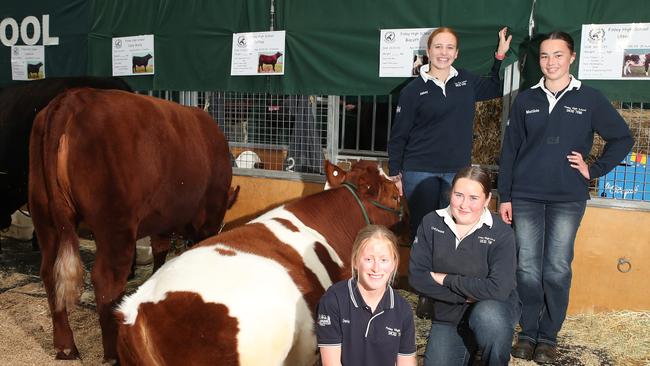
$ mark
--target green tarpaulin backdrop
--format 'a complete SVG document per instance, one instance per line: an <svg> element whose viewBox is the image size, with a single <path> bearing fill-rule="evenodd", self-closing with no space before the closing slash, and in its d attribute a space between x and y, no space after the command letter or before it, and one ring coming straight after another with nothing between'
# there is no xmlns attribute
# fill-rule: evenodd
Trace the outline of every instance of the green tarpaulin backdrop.
<svg viewBox="0 0 650 366"><path fill-rule="evenodd" d="M256 93L361 95L394 93L410 79L406 78L379 78L379 35L381 29L452 26L460 36L460 55L455 65L480 73L488 71L498 39L497 32L502 26L508 26L515 37L506 64L526 56L522 77L525 87L534 84L540 76L537 60L538 40L528 40L528 24L533 4L533 0L410 0L357 0L353 1L275 0L274 30L286 30L285 74L281 76L230 76L232 33L266 31L271 27L271 1L261 0L34 0L30 1L4 0L0 5L0 19L13 18L19 23L29 14L40 19L44 13L50 16L50 35L59 37L59 45L45 46L46 77L90 74L107 76L111 74L111 38L153 33L155 48L155 75L127 77L128 82L138 90L218 90ZM645 0L610 1L606 0L536 0L534 15L537 33L563 29L575 37L579 51L582 24L650 22L650 7ZM647 81L609 81L586 81L599 88L614 100L650 101L650 88L646 87ZM3 45L0 49L0 85L11 83L10 48ZM573 71L577 77L577 61Z"/></svg>

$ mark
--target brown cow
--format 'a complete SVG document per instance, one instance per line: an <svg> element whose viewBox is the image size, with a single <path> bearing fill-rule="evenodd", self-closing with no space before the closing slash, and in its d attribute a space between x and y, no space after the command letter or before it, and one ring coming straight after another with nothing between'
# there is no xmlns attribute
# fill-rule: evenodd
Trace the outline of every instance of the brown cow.
<svg viewBox="0 0 650 366"><path fill-rule="evenodd" d="M60 95L38 114L34 122L30 144L29 202L42 253L41 273L53 319L54 344L58 359L71 359L79 356L68 321L67 311L78 299L83 273L79 255L78 238L75 231L77 225L82 219L94 233L97 251L92 276L101 328L105 360L117 360L116 345L117 326L112 312L115 305L122 297L134 254L136 239L151 235L157 264L161 264L168 248L159 236L177 232L196 241L218 232L228 204L232 174L227 143L217 125L206 112L155 98L123 92L83 88L70 90Z"/></svg>
<svg viewBox="0 0 650 366"><path fill-rule="evenodd" d="M258 63L258 72L264 72L264 64L268 64L272 66L272 72L276 72L275 67L278 60L283 54L280 52L276 52L275 54L271 55L260 54L259 56Z"/></svg>
<svg viewBox="0 0 650 366"><path fill-rule="evenodd" d="M402 213L402 203L396 186L380 173L377 163L362 161L353 166L349 173L326 163L328 182L333 188L298 200L270 211L249 223L206 240L163 267L120 305L117 316L121 321L118 338L118 351L123 365L283 365L313 365L317 354L314 319L317 302L330 284L351 276L350 260L352 244L358 230L370 222L391 227L402 226L407 219Z"/></svg>

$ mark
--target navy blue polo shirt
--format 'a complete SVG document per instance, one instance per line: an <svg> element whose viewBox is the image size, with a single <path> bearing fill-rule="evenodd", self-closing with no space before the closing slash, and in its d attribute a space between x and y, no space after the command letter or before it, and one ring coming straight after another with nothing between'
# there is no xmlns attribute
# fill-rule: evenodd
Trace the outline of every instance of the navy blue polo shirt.
<svg viewBox="0 0 650 366"><path fill-rule="evenodd" d="M318 347L341 347L341 359L342 365L353 366L351 365L395 366L398 355L415 355L416 351L415 340L415 330L412 309L409 303L389 286L374 312L370 308L364 301L358 289L356 281L350 279L333 284L321 298L318 308L316 330Z"/></svg>

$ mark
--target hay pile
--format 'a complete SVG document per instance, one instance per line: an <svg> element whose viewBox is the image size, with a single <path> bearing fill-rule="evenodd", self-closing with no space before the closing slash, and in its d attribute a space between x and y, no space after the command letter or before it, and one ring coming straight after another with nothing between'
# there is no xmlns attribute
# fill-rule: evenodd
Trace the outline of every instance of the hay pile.
<svg viewBox="0 0 650 366"><path fill-rule="evenodd" d="M570 345L581 346L607 353L615 365L628 365L632 366L650 365L650 312L617 311L592 314L581 314L567 317L561 335L560 341Z"/></svg>
<svg viewBox="0 0 650 366"><path fill-rule="evenodd" d="M635 366L650 365L650 311L644 312L618 311L620 312L606 312L594 314L583 314L567 317L562 330L559 335L558 343L559 355L555 365L570 366L613 366L618 365ZM421 366L430 326L430 321L415 317L416 335L416 343L419 363ZM414 309L417 302L417 295L404 290L397 291L410 302ZM511 358L510 366L537 366L535 362Z"/></svg>
<svg viewBox="0 0 650 366"><path fill-rule="evenodd" d="M71 362L57 362L53 360L54 354L52 346L52 327L46 297L38 275L38 254L31 251L31 245L2 238L3 250L0 254L0 357L0 365L99 365L102 360L101 338L97 316L94 310L94 301L91 284L87 280L80 306L71 311L71 325L75 334L75 339L83 360ZM559 338L560 357L556 365L594 366L599 365L628 365L633 366L650 365L650 312L638 312L622 311L593 314L584 314L568 317ZM416 318L416 342L419 355L423 355L431 322ZM137 268L135 280L129 281L127 292L131 292L151 275L152 264ZM91 241L81 240L81 256L88 269L93 260L94 246ZM411 292L398 290L415 307L417 296ZM536 366L533 361L512 360L510 364L516 366Z"/></svg>

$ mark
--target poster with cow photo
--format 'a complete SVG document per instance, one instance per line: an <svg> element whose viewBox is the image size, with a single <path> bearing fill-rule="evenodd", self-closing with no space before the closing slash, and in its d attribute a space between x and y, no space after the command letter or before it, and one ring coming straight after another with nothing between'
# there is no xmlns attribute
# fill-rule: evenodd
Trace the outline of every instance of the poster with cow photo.
<svg viewBox="0 0 650 366"><path fill-rule="evenodd" d="M40 45L41 46L11 46L11 56L12 76L12 80L30 80L45 79L44 46Z"/></svg>
<svg viewBox="0 0 650 366"><path fill-rule="evenodd" d="M625 23L623 24L591 24L582 26L581 47L580 54L578 79L617 80L650 80L649 72L650 64L650 23Z"/></svg>
<svg viewBox="0 0 650 366"><path fill-rule="evenodd" d="M120 37L116 37L112 39L112 76L150 75L154 74L154 39L153 35L138 35L140 36Z"/></svg>
<svg viewBox="0 0 650 366"><path fill-rule="evenodd" d="M259 32L237 33L233 34L233 39L231 63L231 76L254 75L284 75L285 63L285 31L270 31L268 32Z"/></svg>
<svg viewBox="0 0 650 366"><path fill-rule="evenodd" d="M379 68L379 77L410 77L418 76L420 71L421 66L428 63L427 48L427 40L432 31L437 28L409 28L405 29L382 29L380 33Z"/></svg>

